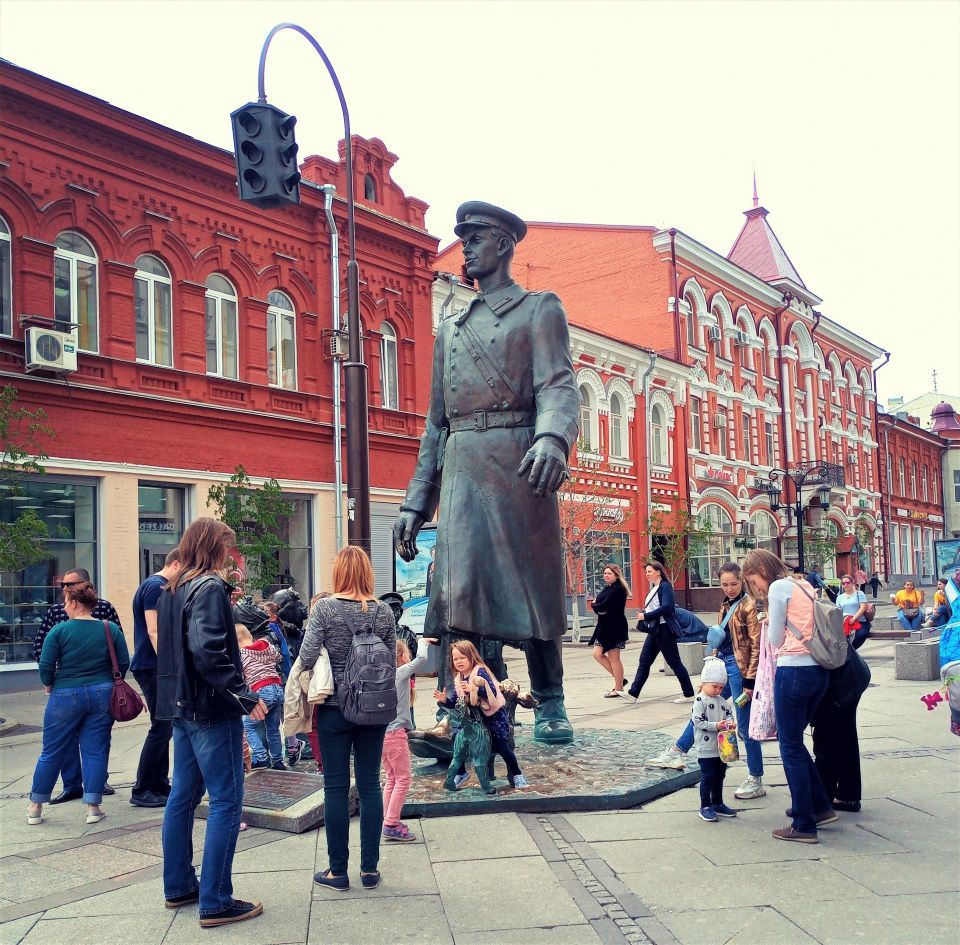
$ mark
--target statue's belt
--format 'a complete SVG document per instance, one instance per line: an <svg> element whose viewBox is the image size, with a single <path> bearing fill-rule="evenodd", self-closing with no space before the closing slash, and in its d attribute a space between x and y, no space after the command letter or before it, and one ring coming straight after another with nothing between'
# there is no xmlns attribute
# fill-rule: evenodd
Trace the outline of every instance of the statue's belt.
<svg viewBox="0 0 960 945"><path fill-rule="evenodd" d="M536 423L536 414L531 412L515 411L491 411L477 410L468 416L449 419L449 433L463 432L467 431L480 432L490 429L498 429L520 427L534 427Z"/></svg>

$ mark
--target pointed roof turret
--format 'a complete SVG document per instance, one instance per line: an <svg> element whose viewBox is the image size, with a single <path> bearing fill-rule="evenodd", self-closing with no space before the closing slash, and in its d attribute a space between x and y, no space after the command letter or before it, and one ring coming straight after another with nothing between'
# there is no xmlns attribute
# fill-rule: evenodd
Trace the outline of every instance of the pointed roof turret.
<svg viewBox="0 0 960 945"><path fill-rule="evenodd" d="M767 220L768 210L760 205L757 192L756 177L754 172L753 207L743 213L747 219L726 258L761 279L814 305L823 300L814 295L806 286Z"/></svg>

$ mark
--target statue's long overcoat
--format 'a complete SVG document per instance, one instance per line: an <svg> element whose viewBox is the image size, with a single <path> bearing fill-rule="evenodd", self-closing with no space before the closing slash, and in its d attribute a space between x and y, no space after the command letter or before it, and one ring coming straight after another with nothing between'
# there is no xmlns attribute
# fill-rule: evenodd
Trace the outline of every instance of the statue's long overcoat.
<svg viewBox="0 0 960 945"><path fill-rule="evenodd" d="M424 628L426 634L455 630L513 641L558 638L566 629L565 584L557 495L536 496L525 478L516 473L533 441L547 434L557 437L569 454L578 433L579 396L572 364L567 320L558 296L548 292L528 292L511 282L475 299L467 310L440 323L434 347L430 404L414 476L408 487L403 508L418 511L429 521L439 507L435 573ZM514 411L528 414L526 425L486 430L456 430L456 420L475 416L475 411ZM475 357L480 347L511 383L505 385L485 357ZM463 339L467 324L473 332L473 351ZM444 437L452 420L455 429Z"/></svg>

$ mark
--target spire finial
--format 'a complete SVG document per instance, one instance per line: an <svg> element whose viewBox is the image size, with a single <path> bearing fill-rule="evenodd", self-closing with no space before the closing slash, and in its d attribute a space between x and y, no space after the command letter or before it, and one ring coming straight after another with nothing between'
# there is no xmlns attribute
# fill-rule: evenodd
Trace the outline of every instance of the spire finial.
<svg viewBox="0 0 960 945"><path fill-rule="evenodd" d="M753 175L753 207L756 208L759 206L759 202L757 188L756 170L754 164Z"/></svg>

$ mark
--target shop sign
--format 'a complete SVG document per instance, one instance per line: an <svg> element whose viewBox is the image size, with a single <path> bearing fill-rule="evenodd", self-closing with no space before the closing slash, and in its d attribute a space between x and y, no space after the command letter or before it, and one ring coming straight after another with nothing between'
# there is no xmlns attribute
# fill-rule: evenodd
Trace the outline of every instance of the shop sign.
<svg viewBox="0 0 960 945"><path fill-rule="evenodd" d="M909 513L908 510L900 508L895 509L895 514L901 517L908 517Z"/></svg>
<svg viewBox="0 0 960 945"><path fill-rule="evenodd" d="M870 507L870 501L862 498L858 500L858 508L865 509Z"/></svg>
<svg viewBox="0 0 960 945"><path fill-rule="evenodd" d="M705 478L717 481L733 483L733 475L732 471L727 470L714 466L707 466L704 473Z"/></svg>
<svg viewBox="0 0 960 945"><path fill-rule="evenodd" d="M908 517L912 520L925 521L929 521L929 514L925 512L915 511L910 511L909 515Z"/></svg>
<svg viewBox="0 0 960 945"><path fill-rule="evenodd" d="M666 512L670 512L674 508L670 505L661 503L654 502L651 506L652 510L657 511Z"/></svg>
<svg viewBox="0 0 960 945"><path fill-rule="evenodd" d="M145 518L141 517L139 520L139 531L143 533L174 533L176 529L173 521L165 519L153 518Z"/></svg>
<svg viewBox="0 0 960 945"><path fill-rule="evenodd" d="M612 521L618 524L624 520L624 512L622 508L601 508L598 513L598 517L601 519Z"/></svg>
<svg viewBox="0 0 960 945"><path fill-rule="evenodd" d="M935 523L942 524L944 520L942 515L936 514L929 514L928 518L931 523Z"/></svg>

